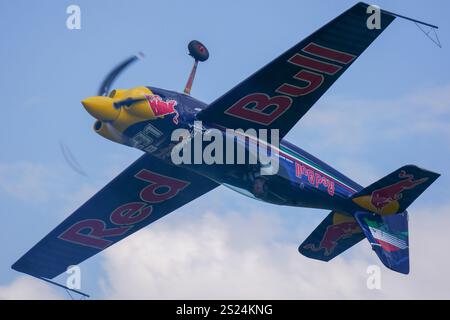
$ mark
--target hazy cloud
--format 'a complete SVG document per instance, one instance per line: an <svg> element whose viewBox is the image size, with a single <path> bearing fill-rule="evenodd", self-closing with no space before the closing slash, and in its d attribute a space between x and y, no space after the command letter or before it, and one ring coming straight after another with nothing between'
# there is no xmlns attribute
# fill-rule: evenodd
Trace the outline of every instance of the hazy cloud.
<svg viewBox="0 0 450 320"><path fill-rule="evenodd" d="M241 213L231 212L220 214L209 212L188 217L190 213L186 212L175 219L156 224L137 233L107 251L104 256L104 268L107 275L101 279L105 298L171 299L296 299L323 298L327 299L348 298L362 299L413 298L450 298L449 281L436 275L444 275L450 267L450 257L445 253L449 243L446 231L450 226L447 216L450 212L450 206L435 209L440 213L431 213L427 210L416 210L411 217L411 240L412 272L409 277L397 274L383 267L365 241L353 248L348 255L340 256L328 264L304 258L297 251L299 243L281 240L282 233L287 232L282 226L282 216L260 213ZM366 271L369 264L380 264L382 271L382 291L372 291L366 288L367 275Z"/></svg>
<svg viewBox="0 0 450 320"><path fill-rule="evenodd" d="M18 276L13 282L8 285L2 286L0 284L0 300L14 300L19 299L23 300L60 299L64 298L61 295L56 293L55 289L48 285L42 281L26 276Z"/></svg>
<svg viewBox="0 0 450 320"><path fill-rule="evenodd" d="M47 200L51 195L51 190L57 190L57 175L55 175L55 171L46 166L39 164L28 162L20 162L18 163L0 163L0 191L8 194L8 196L20 199L26 201L36 201L38 202Z"/></svg>
<svg viewBox="0 0 450 320"><path fill-rule="evenodd" d="M357 153L368 146L375 148L392 143L397 143L401 137L407 136L410 141L414 141L414 136L421 135L426 135L434 137L439 137L446 143L447 147L450 146L450 128L448 124L450 120L450 84L439 87L425 89L419 92L411 93L406 96L389 99L382 98L378 99L356 99L337 96L327 97L316 105L301 121L299 125L288 136L305 137L315 136L312 143L319 141L322 148L344 147Z"/></svg>

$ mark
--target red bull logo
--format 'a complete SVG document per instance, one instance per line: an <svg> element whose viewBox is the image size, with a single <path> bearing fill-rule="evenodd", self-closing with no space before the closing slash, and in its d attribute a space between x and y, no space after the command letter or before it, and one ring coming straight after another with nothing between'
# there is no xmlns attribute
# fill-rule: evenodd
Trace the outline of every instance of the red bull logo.
<svg viewBox="0 0 450 320"><path fill-rule="evenodd" d="M340 240L346 239L351 237L355 233L361 232L360 228L356 222L344 222L342 223L328 226L318 246L314 244L308 244L304 246L304 248L316 252L324 250L324 255L327 256L331 255L334 251Z"/></svg>
<svg viewBox="0 0 450 320"><path fill-rule="evenodd" d="M176 197L183 190L190 185L190 182L167 176L146 169L142 169L133 177L147 184L136 195L136 200L121 204L108 214L106 211L104 216L90 219L83 219L74 223L57 237L62 240L84 246L102 250L125 237L134 232L133 228L137 227L151 216L155 206Z"/></svg>
<svg viewBox="0 0 450 320"><path fill-rule="evenodd" d="M178 117L179 119L179 114L175 107L177 105L177 101L175 100L168 100L164 101L160 96L156 95L145 95L145 99L146 98L151 109L152 110L155 117L162 117L166 115L172 114L176 114L175 115L173 119L174 124L178 125L179 122Z"/></svg>
<svg viewBox="0 0 450 320"><path fill-rule="evenodd" d="M330 256L334 251L338 245L341 240L347 239L353 236L354 234L361 233L362 231L355 219L349 216L344 215L339 213L334 213L333 220L332 224L327 227L319 244L312 243L304 245L302 248L317 252L324 250L324 256Z"/></svg>
<svg viewBox="0 0 450 320"><path fill-rule="evenodd" d="M396 214L400 209L400 205L399 201L402 199L404 191L410 190L427 181L428 178L415 179L413 174L408 174L402 170L398 176L401 180L391 185L374 190L370 195L363 196L353 199L353 201L362 207L376 213L383 214Z"/></svg>
<svg viewBox="0 0 450 320"><path fill-rule="evenodd" d="M386 206L393 201L397 201L401 199L403 191L412 189L419 185L428 180L428 178L424 178L416 180L414 180L414 175L410 174L406 174L406 171L401 171L398 178L404 179L392 185L376 190L372 192L371 201L372 205L376 208L380 210Z"/></svg>

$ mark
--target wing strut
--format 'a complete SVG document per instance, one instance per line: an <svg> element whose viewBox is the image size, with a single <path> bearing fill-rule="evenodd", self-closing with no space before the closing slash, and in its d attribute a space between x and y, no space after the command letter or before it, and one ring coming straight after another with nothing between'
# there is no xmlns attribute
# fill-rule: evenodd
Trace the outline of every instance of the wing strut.
<svg viewBox="0 0 450 320"><path fill-rule="evenodd" d="M442 45L438 36L437 32L435 31L439 29L439 27L438 26L425 22L415 19L398 14L385 10L383 10L384 13L403 19L413 22L414 22L417 27L434 43L440 48L442 48ZM429 29L428 31L423 28L424 27L422 26L430 28Z"/></svg>
<svg viewBox="0 0 450 320"><path fill-rule="evenodd" d="M442 45L439 38L435 28L430 27L430 30L428 31L424 30L420 25L419 23L415 23L418 28L434 43L440 48L442 48ZM433 32L433 34L431 34L429 33Z"/></svg>
<svg viewBox="0 0 450 320"><path fill-rule="evenodd" d="M38 279L42 280L51 284L67 290L70 296L72 297L70 294L70 292L73 292L82 296L86 298L87 298L91 297L87 294L75 289L72 289L59 283L53 281L45 278L43 277L35 277Z"/></svg>
<svg viewBox="0 0 450 320"><path fill-rule="evenodd" d="M398 14L388 11L383 9L383 12L390 15L400 18L410 21L427 26L428 27L435 29L439 29L439 27L435 25L430 24L419 20L408 17Z"/></svg>

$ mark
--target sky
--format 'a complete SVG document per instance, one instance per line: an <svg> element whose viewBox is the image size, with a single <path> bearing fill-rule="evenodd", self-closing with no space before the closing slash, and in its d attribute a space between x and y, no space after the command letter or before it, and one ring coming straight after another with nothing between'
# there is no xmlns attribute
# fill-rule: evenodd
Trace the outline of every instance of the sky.
<svg viewBox="0 0 450 320"><path fill-rule="evenodd" d="M443 174L410 208L410 235L411 273L406 277L383 268L366 240L327 264L298 255L297 247L328 214L322 210L280 207L251 200L222 187L191 203L81 264L82 290L96 299L207 299L214 298L259 299L394 299L449 299L450 200L447 193L450 188L450 121L449 2L445 0L419 1L379 1L375 3L388 10L436 24L443 48L438 48L412 23L397 19L330 89L288 135L287 139L323 160L361 184L368 185L405 164L414 164ZM80 104L82 99L95 94L103 78L119 61L141 50L147 58L132 67L115 83L117 88L147 85L182 91L193 62L187 54L187 43L193 39L201 40L210 50L210 59L199 66L192 93L194 97L208 103L357 2L344 0L286 1L136 1L10 1L0 0L0 85L3 103L0 131L0 216L4 224L0 236L0 299L68 299L66 292L9 269L13 263L66 217L138 157L142 152L106 140L92 132L93 120ZM66 28L67 8L71 3L81 7L81 30L70 30ZM381 290L369 290L367 286L367 267L378 264L381 269ZM85 175L74 170L64 158L70 152ZM57 278L64 283L66 274Z"/></svg>

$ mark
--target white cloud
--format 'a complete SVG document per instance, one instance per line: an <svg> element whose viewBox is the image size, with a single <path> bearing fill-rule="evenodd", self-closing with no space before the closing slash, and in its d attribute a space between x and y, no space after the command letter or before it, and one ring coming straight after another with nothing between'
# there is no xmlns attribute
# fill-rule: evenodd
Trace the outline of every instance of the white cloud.
<svg viewBox="0 0 450 320"><path fill-rule="evenodd" d="M61 216L66 216L75 210L85 202L110 181L133 162L137 158L135 154L130 155L127 153L124 155L110 155L107 159L107 163L93 175L87 178L74 175L69 166L59 164L55 165L44 164L27 161L22 161L14 163L0 162L0 196L5 194L8 198L21 201L25 204L38 205L42 206L47 202L51 201L52 205L52 211L58 211ZM55 203L58 203L59 207L55 208Z"/></svg>
<svg viewBox="0 0 450 320"><path fill-rule="evenodd" d="M370 161L361 161L354 158L346 158L343 160L339 159L332 165L340 169L339 171L351 178L355 179L357 178L358 183L363 186L368 186L387 174L386 172L378 172Z"/></svg>
<svg viewBox="0 0 450 320"><path fill-rule="evenodd" d="M139 232L110 250L105 255L105 268L108 274L106 293L107 298L151 298L155 299L178 298L184 299L243 298L289 298L304 290L312 297L320 294L314 282L322 280L304 272L304 264L307 260L298 255L296 248L297 244L285 244L273 240L281 233L280 221L274 217L268 217L262 214L251 214L247 215L232 213L222 216L211 213L197 215L194 219L184 218L170 222L166 221L146 230ZM346 265L345 260L339 259L337 265ZM314 269L319 270L325 267L318 263ZM339 291L344 294L348 287L343 286ZM337 277L334 282L340 282Z"/></svg>
<svg viewBox="0 0 450 320"><path fill-rule="evenodd" d="M412 273L408 276L399 275L382 267L382 291L369 291L366 286L367 275L366 270L369 264L381 264L366 241L353 248L349 255L338 257L328 264L305 258L297 252L298 243L282 240L283 233L288 231L282 227L282 216L259 213L194 214L186 212L173 219L168 219L141 231L106 251L104 265L106 275L101 281L105 298L152 299L302 299L318 298L331 299L340 298L369 299L410 298L450 298L449 281L444 277L450 266L450 257L445 254L449 241L446 232L450 226L445 216L450 213L450 207L444 207L439 214L430 214L424 210L416 210L412 216L411 252L412 256Z"/></svg>
<svg viewBox="0 0 450 320"><path fill-rule="evenodd" d="M54 181L55 177L55 173L46 166L29 162L21 162L17 163L0 163L0 191L18 199L26 201L35 201L40 202L48 199L51 195L50 191L55 188Z"/></svg>
<svg viewBox="0 0 450 320"><path fill-rule="evenodd" d="M450 128L448 124L450 117L450 84L440 87L430 88L401 97L397 97L390 99L358 99L335 96L326 97L310 110L297 126L288 136L303 138L303 142L309 142L316 144L319 140L321 148L345 148L357 154L368 147L382 150L388 146L399 142L399 138L408 137L409 141L413 142L415 136L429 135L435 137L439 137L448 147L450 139Z"/></svg>
<svg viewBox="0 0 450 320"><path fill-rule="evenodd" d="M450 269L450 255L447 250L450 246L450 238L448 235L450 228L450 205L443 205L434 207L415 209L413 205L410 210L410 240L411 272L409 276L403 277L399 277L389 272L385 272L383 284L383 290L389 293L388 297L403 299L450 299L450 278L446 275Z"/></svg>
<svg viewBox="0 0 450 320"><path fill-rule="evenodd" d="M103 295L92 298L122 299L446 299L450 298L450 280L445 276L450 267L450 257L447 253L450 241L447 235L450 225L450 205L426 209L411 209L410 222L411 274L406 276L395 273L383 267L365 240L350 250L349 254L337 258L329 263L325 263L305 258L297 252L297 246L303 239L294 242L286 240L285 233L294 231L285 227L282 215L264 212L251 212L243 213L229 212L221 214L209 212L205 213L180 212L138 232L106 251L103 257L104 274L98 281ZM0 299L59 299L68 297L43 282L26 276L21 276L8 285L0 286ZM382 290L368 290L366 286L368 266L374 264L381 265ZM299 234L308 234L311 230L295 230Z"/></svg>
<svg viewBox="0 0 450 320"><path fill-rule="evenodd" d="M439 87L428 88L399 97L386 98L381 95L377 99L352 98L336 96L325 97L305 115L288 135L288 139L296 143L364 186L371 184L395 169L405 164L412 163L439 172L444 172L449 166L441 161L450 151L450 84Z"/></svg>
<svg viewBox="0 0 450 320"><path fill-rule="evenodd" d="M54 289L46 284L42 281L26 276L18 276L13 282L8 285L4 286L0 286L0 300L14 300L18 299L23 300L47 300L61 299L62 297L56 293Z"/></svg>
<svg viewBox="0 0 450 320"><path fill-rule="evenodd" d="M98 184L95 186L92 184L85 184L87 183L81 185L78 189L72 192L68 193L63 193L59 195L63 200L64 204L60 210L58 210L61 216L67 216L73 212L77 209L89 199L97 193L103 186Z"/></svg>

